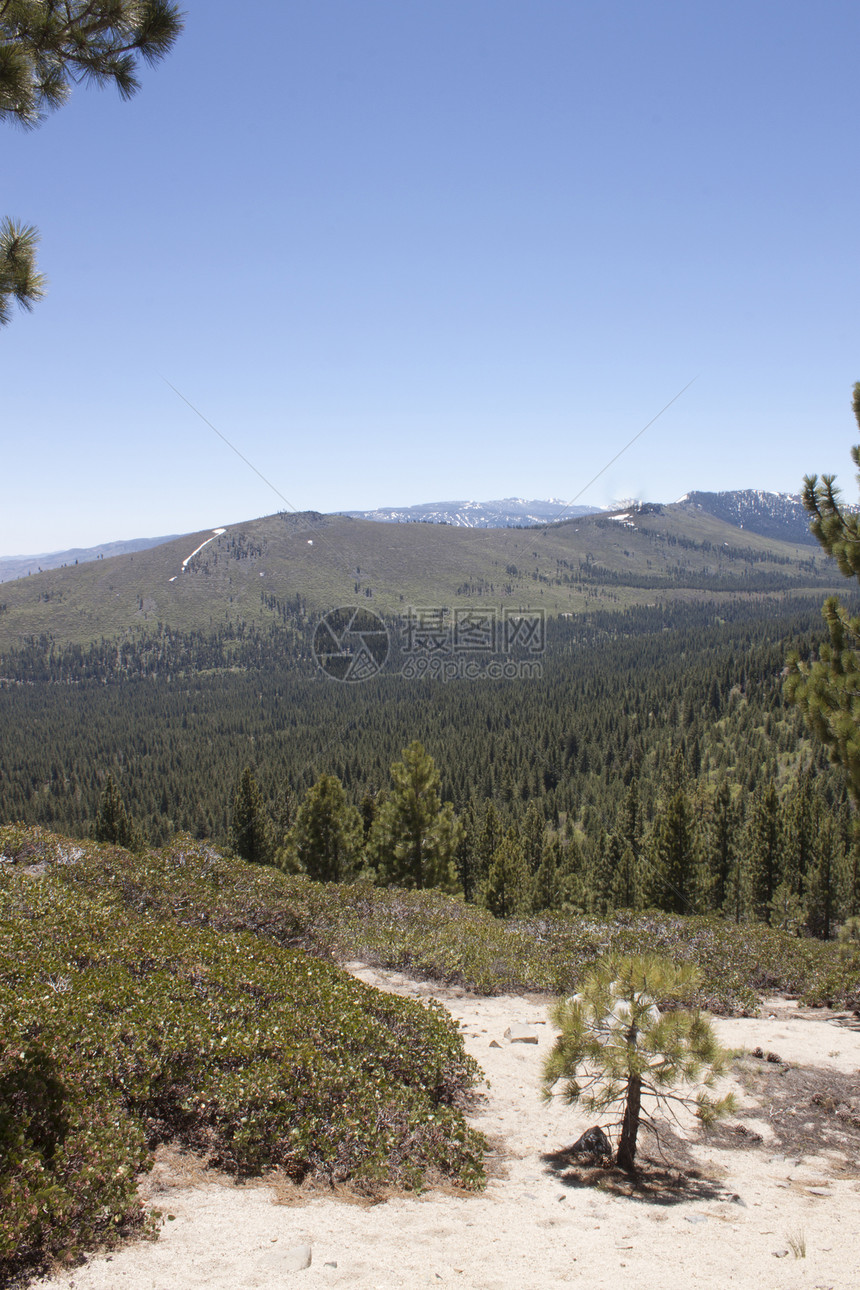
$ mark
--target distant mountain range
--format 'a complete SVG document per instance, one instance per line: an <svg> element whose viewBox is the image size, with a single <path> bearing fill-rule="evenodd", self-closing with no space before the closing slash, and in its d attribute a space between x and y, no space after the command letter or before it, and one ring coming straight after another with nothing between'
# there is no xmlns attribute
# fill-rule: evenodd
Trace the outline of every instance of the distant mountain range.
<svg viewBox="0 0 860 1290"><path fill-rule="evenodd" d="M765 536L787 541L819 545L809 529L809 516L802 504L800 495L746 489L721 492L693 492L680 499L679 503L693 509L698 509L739 528Z"/></svg>
<svg viewBox="0 0 860 1290"><path fill-rule="evenodd" d="M757 494L737 503L730 522L711 512L728 506L731 495L693 494L675 504L629 502L626 507L519 527L449 523L383 522L339 515L281 513L195 533L110 558L78 561L5 583L0 590L0 656L10 649L133 639L139 636L181 632L190 641L248 641L275 629L295 644L311 622L337 608L362 606L387 620L400 621L417 606L422 614L474 609L491 618L525 610L568 617L702 600L734 606L750 596L799 594L819 600L841 581L835 563L809 542L797 500ZM775 527L791 536L772 536Z"/></svg>
<svg viewBox="0 0 860 1290"><path fill-rule="evenodd" d="M480 502L462 500L435 502L405 507L384 507L369 511L344 511L341 515L390 524L425 523L477 529L531 527L542 526L589 515L618 515L623 509L637 508L633 502L608 510L584 506L569 506L557 499L534 500L508 498L499 500ZM677 502L691 513L704 513L744 531L779 540L818 546L809 529L809 520L799 495L747 489L721 492L694 491L686 495ZM0 557L0 584L40 572L146 550L175 540L180 534L111 542L90 548L80 548L40 555Z"/></svg>
<svg viewBox="0 0 860 1290"><path fill-rule="evenodd" d="M473 528L499 528L540 526L586 515L611 514L637 506L631 502L609 509L568 505L557 499L537 500L507 498L488 502L462 501L433 502L409 507L385 507L370 511L349 511L343 513L352 517L387 523L438 523ZM711 515L741 529L785 541L817 545L809 530L809 521L799 495L747 489L721 492L698 491L687 494L679 503Z"/></svg>
<svg viewBox="0 0 860 1290"><path fill-rule="evenodd" d="M558 499L534 500L507 498L499 500L480 502L468 500L434 502L406 507L384 507L369 511L347 511L342 513L351 517L390 523L406 523L410 522L439 523L471 528L500 528L533 526L599 512L600 508L585 506L570 506Z"/></svg>
<svg viewBox="0 0 860 1290"><path fill-rule="evenodd" d="M44 571L145 550L174 540L179 534L152 538L144 538L110 542L91 548L75 548L64 551L34 555L0 557L0 584Z"/></svg>

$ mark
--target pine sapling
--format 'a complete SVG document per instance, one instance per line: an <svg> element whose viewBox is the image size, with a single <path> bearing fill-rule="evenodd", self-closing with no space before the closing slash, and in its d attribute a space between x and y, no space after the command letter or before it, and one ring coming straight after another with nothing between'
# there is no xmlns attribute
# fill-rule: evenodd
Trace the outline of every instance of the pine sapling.
<svg viewBox="0 0 860 1290"><path fill-rule="evenodd" d="M546 1060L543 1075L543 1096L548 1101L557 1091L570 1105L579 1105L591 1112L614 1111L619 1117L605 1127L617 1141L616 1164L625 1171L633 1172L640 1122L658 1133L654 1114L659 1111L676 1117L681 1108L693 1112L705 1127L735 1108L733 1095L718 1097L712 1093L719 1078L727 1072L728 1055L718 1044L710 1021L697 1010L675 1008L677 1002L691 996L700 978L696 969L653 955L609 959L598 965L583 983L579 994L557 1001L550 1016L561 1032Z"/></svg>

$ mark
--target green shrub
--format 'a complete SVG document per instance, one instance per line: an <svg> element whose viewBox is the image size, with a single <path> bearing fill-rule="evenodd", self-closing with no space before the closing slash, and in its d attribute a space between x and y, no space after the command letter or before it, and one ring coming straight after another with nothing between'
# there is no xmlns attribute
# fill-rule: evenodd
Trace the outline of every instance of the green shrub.
<svg viewBox="0 0 860 1290"><path fill-rule="evenodd" d="M758 925L656 913L618 912L606 919L558 915L502 920L437 891L382 890L367 884L322 884L229 857L187 837L133 855L117 847L68 841L39 829L5 826L0 838L0 1277L22 1260L75 1253L145 1224L133 1183L158 1141L176 1139L240 1176L276 1166L297 1180L313 1177L371 1188L380 1182L417 1187L444 1178L472 1188L482 1184L483 1139L468 1127L459 1108L478 1073L446 1011L380 993L346 976L332 960L356 958L484 992L533 990L569 995L604 956L658 953L699 968L699 982L680 1003L724 1013L752 1011L761 992L783 991L816 1003L847 1004L860 998L860 954Z"/></svg>
<svg viewBox="0 0 860 1290"><path fill-rule="evenodd" d="M700 968L702 983L690 1004L723 1014L755 1011L760 994L780 991L801 997L807 1002L854 1006L860 997L860 978L851 953L840 962L836 946L755 923L737 924L716 916L688 917L653 911L617 911L607 917L554 914L498 921L487 911L434 890L379 889L368 883L323 884L223 857L209 846L180 835L167 848L131 856L117 848L82 846L37 830L18 830L18 845L44 861L56 858L56 869L68 886L153 916L224 931L245 930L323 957L356 958L488 993L521 989L561 993L574 989L586 971L606 954L664 953ZM0 856L4 849L4 836L15 831L0 829Z"/></svg>
<svg viewBox="0 0 860 1290"><path fill-rule="evenodd" d="M0 853L51 865L37 877L29 863L0 865L0 1212L0 1278L22 1263L104 1244L145 1221L135 1195L135 1179L157 1142L172 1139L205 1153L211 1162L240 1176L276 1167L298 1182L311 1177L368 1188L381 1182L415 1188L443 1178L470 1188L482 1185L484 1140L467 1126L459 1106L479 1072L445 1010L386 995L354 980L333 964L277 941L296 938L296 924L286 911L266 909L261 892L247 891L244 911L238 905L247 866L215 859L204 847L139 856L90 844L74 849L50 836L17 840L1 830ZM235 908L215 901L208 912L195 896L198 886L216 892L229 875Z"/></svg>

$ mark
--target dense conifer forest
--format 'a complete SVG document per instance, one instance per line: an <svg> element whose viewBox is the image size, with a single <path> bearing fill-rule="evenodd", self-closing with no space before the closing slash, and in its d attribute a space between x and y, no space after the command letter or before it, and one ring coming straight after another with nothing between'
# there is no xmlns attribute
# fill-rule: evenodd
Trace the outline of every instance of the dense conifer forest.
<svg viewBox="0 0 860 1290"><path fill-rule="evenodd" d="M265 843L252 857L308 869L296 856L296 832L302 805L323 776L326 801L342 786L343 809L357 812L364 829L343 877L373 872L381 879L379 826L372 828L390 793L391 767L413 741L420 741L439 775L439 801L456 814L452 859L464 895L502 916L554 908L604 913L616 908L657 908L680 913L722 912L733 919L755 918L827 936L837 920L858 913L857 863L845 786L821 747L809 740L799 714L784 703L782 677L787 646L807 652L822 634L819 608L804 600L761 598L733 604L702 602L549 620L541 676L511 680L406 680L396 658L381 675L358 685L339 685L321 674L311 658L310 626L299 604L284 609L279 627L208 636L163 632L138 642L60 648L43 639L4 656L0 708L0 818L41 824L76 836L95 836L100 805L116 791L137 837L161 845L178 830L236 846L236 794L247 769Z"/></svg>

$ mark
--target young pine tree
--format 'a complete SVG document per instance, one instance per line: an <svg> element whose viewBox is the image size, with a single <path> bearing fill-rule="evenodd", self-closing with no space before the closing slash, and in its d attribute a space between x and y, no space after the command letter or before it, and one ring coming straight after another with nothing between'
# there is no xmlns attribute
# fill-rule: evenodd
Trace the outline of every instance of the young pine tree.
<svg viewBox="0 0 860 1290"><path fill-rule="evenodd" d="M703 906L718 912L731 912L732 883L738 860L737 849L739 824L738 811L733 801L729 783L722 779L705 809L698 850L699 888Z"/></svg>
<svg viewBox="0 0 860 1290"><path fill-rule="evenodd" d="M693 809L684 778L678 768L683 762L679 752L670 771L664 780L663 790L646 851L646 870L643 882L645 903L660 909L681 914L697 913L695 830Z"/></svg>
<svg viewBox="0 0 860 1290"><path fill-rule="evenodd" d="M590 911L604 917L614 908L613 893L617 873L621 863L622 845L616 832L604 832L596 848L590 868L588 888L588 901Z"/></svg>
<svg viewBox="0 0 860 1290"><path fill-rule="evenodd" d="M844 865L844 844L836 823L830 815L824 814L816 837L812 860L806 875L805 908L807 929L815 936L821 939L829 939L832 934L839 903L839 881Z"/></svg>
<svg viewBox="0 0 860 1290"><path fill-rule="evenodd" d="M126 809L122 796L112 774L109 773L100 800L98 811L93 829L94 837L97 842L108 843L127 848L134 848L140 840Z"/></svg>
<svg viewBox="0 0 860 1290"><path fill-rule="evenodd" d="M472 875L471 879L473 892L477 891L486 879L496 851L501 843L504 832L501 819L492 800L487 800L473 855Z"/></svg>
<svg viewBox="0 0 860 1290"><path fill-rule="evenodd" d="M535 913L560 909L565 899L565 874L564 870L565 858L563 845L560 836L556 833L548 836L544 844L540 866L535 875L532 896L532 908Z"/></svg>
<svg viewBox="0 0 860 1290"><path fill-rule="evenodd" d="M606 1126L618 1142L616 1164L627 1172L634 1171L640 1122L656 1130L655 1113L680 1104L693 1111L705 1126L734 1108L733 1096L713 1097L716 1080L727 1071L728 1054L718 1045L711 1023L697 1010L679 1010L674 1007L678 1000L689 996L699 981L696 969L653 955L607 959L589 974L577 995L557 1002L551 1016L561 1032L544 1064L543 1095L548 1100L560 1082L563 1100L593 1112L612 1111L620 1117ZM672 1002L673 1011L660 1011L663 1002Z"/></svg>
<svg viewBox="0 0 860 1290"><path fill-rule="evenodd" d="M531 892L533 881L530 876L521 838L513 825L506 834L494 856L486 879L480 891L480 903L498 918L506 918L529 912L531 908Z"/></svg>
<svg viewBox="0 0 860 1290"><path fill-rule="evenodd" d="M748 913L758 921L769 921L771 914L771 903L782 878L781 867L783 851L782 811L772 782L756 791L746 829L747 878L746 903Z"/></svg>
<svg viewBox="0 0 860 1290"><path fill-rule="evenodd" d="M539 868L542 858L546 828L544 818L537 806L536 802L532 800L528 805L519 830L522 849L529 875L534 878Z"/></svg>

